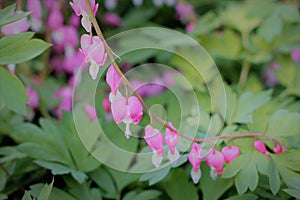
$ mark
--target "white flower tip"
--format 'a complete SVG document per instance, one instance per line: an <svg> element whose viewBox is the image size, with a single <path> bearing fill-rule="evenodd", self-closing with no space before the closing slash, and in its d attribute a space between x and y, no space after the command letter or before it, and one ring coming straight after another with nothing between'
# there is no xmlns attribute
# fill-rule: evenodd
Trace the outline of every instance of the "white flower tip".
<svg viewBox="0 0 300 200"><path fill-rule="evenodd" d="M177 149L176 147L175 150L174 154L171 154L171 153L170 149L168 153L168 158L171 163L174 163L179 159L180 155L178 150Z"/></svg>
<svg viewBox="0 0 300 200"><path fill-rule="evenodd" d="M159 168L161 163L163 159L163 156L161 156L155 151L153 151L152 160L152 162L156 168Z"/></svg>
<svg viewBox="0 0 300 200"><path fill-rule="evenodd" d="M90 67L89 68L89 72L93 80L95 80L97 77L97 75L99 71L99 65L98 67L95 63L91 63Z"/></svg>
<svg viewBox="0 0 300 200"><path fill-rule="evenodd" d="M200 179L202 174L200 168L199 170L195 172L193 168L192 168L191 172L191 176L195 185L196 184L198 183Z"/></svg>
<svg viewBox="0 0 300 200"><path fill-rule="evenodd" d="M211 178L214 180L216 180L218 175L216 171L214 170L216 169L211 168L210 173Z"/></svg>

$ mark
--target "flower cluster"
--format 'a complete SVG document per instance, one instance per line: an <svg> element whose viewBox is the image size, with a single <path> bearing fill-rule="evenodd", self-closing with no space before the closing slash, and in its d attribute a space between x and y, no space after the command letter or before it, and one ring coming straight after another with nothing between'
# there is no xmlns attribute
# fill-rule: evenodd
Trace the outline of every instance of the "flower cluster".
<svg viewBox="0 0 300 200"><path fill-rule="evenodd" d="M94 81L97 77L98 72L100 66L104 66L107 58L107 54L105 51L105 47L104 43L100 38L96 36L92 36L92 34L91 29L92 25L89 19L87 7L84 0L75 0L72 2L70 2L70 4L77 16L82 16L81 23L84 28L89 34L82 34L80 42L81 46L81 50L80 50L84 58L84 62L86 63L90 63L89 72ZM90 5L93 13L95 16L98 9L98 4L95 3L95 0L89 0Z"/></svg>
<svg viewBox="0 0 300 200"><path fill-rule="evenodd" d="M210 150L206 156L205 160L207 165L211 168L210 176L215 180L217 176L222 174L223 172L223 167L225 162L228 164L233 160L239 156L240 152L239 148L236 146L224 146L221 152L214 149L210 149ZM200 164L203 158L203 151L201 147L198 143L193 143L192 148L189 154L188 159L192 166L191 175L192 178L194 183L196 184L200 181L201 175Z"/></svg>
<svg viewBox="0 0 300 200"><path fill-rule="evenodd" d="M109 100L111 104L111 110L113 117L114 121L119 125L122 121L126 126L125 134L126 138L130 138L132 134L130 130L130 123L137 124L141 121L143 114L143 108L141 102L135 96L125 97L120 93L118 89L121 83L121 78L115 69L113 65L111 65L107 71L106 77L106 81L110 87L111 88L111 92L109 95ZM108 102L104 102L106 107L107 103Z"/></svg>
<svg viewBox="0 0 300 200"><path fill-rule="evenodd" d="M145 136L144 138L150 150L153 151L152 162L154 166L158 168L163 160L164 150L163 144L166 143L169 148L168 154L168 158L172 163L177 161L180 156L179 152L176 147L178 143L178 135L177 135L175 127L169 121L168 125L173 129L166 128L165 137L163 137L161 132L158 130L152 127L152 125L148 125L145 129Z"/></svg>

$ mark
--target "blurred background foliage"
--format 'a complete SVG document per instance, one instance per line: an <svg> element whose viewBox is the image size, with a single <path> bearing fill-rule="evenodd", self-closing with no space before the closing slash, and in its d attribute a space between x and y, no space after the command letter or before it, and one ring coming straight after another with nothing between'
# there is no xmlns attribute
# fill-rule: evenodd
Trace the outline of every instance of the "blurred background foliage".
<svg viewBox="0 0 300 200"><path fill-rule="evenodd" d="M138 200L163 199L188 200L199 199L287 199L300 198L300 113L300 66L299 61L300 35L299 1L250 0L246 1L199 0L179 1L193 5L195 12L191 18L181 20L174 6L155 6L152 1L146 1L139 7L133 5L132 1L121 0L113 10L106 9L101 0L97 18L107 39L125 30L144 27L162 27L185 33L199 43L212 58L224 80L226 97L218 96L218 92L222 89L220 84L212 84L217 74L207 57L197 54L191 46L183 44L184 40L156 34L153 38L147 37L147 32L141 32L133 38L127 38L112 46L116 53L140 44L156 42L161 46L166 46L174 51L170 52L154 49L138 50L120 56L119 63L123 73L145 63L157 63L164 64L180 72L189 82L192 87L187 87L184 81L175 75L173 88L178 92L176 97L170 89L165 88L154 95L145 95L145 101L149 106L159 104L164 108L155 110L156 114L170 121L186 134L203 138L211 127L210 136L257 132L268 134L281 140L290 150L281 154L272 154L269 160L253 149L254 138L233 140L232 143L241 149L242 155L225 167L224 174L216 180L210 179L208 166L201 164L202 176L199 185L194 185L190 178L191 167L187 162L187 153L183 152L181 157L175 166L168 165L156 171L147 173L128 173L115 170L99 162L96 158L106 155L105 159L110 159L118 153L108 149L107 144L109 140L115 145L130 152L149 152L144 141L136 138L128 140L123 137L123 132L110 118L109 113L105 112L102 102L109 92L103 76L96 87L96 97L91 89L94 84L86 72L82 75L80 84L73 99L75 116L71 112L63 111L61 120L54 110L61 102L53 97L57 89L68 86L69 73L56 73L50 61L54 54L62 55L52 47L38 57L50 45L40 40L41 38L50 43L44 24L33 40L33 33L28 32L12 36L1 36L0 43L0 165L0 199L32 199L30 198L57 200L107 199ZM141 161L133 156L126 157L126 161L113 160L122 168L135 169L151 166L151 161ZM164 72L151 69L128 75L131 81L143 81L147 78L162 78ZM33 111L25 105L28 100L23 84L36 90L40 98L39 107ZM91 122L84 110L84 105L95 98L96 108L99 120ZM121 24L114 26L104 21L104 15L109 12L120 16ZM16 73L18 80L4 69L4 65L17 63ZM71 17L72 11L67 2L62 1L65 21ZM193 60L204 71L201 77L195 68L185 58ZM209 84L215 93L216 105L212 105L211 98L208 88ZM134 134L143 137L142 127L135 126ZM275 146L270 141L264 140L270 153ZM149 122L149 117L144 116L140 126L146 126ZM184 101L185 109L179 109L178 96ZM218 141L216 149L226 145L228 141ZM0 19L0 25L10 21L3 15ZM2 9L15 1L2 1ZM180 140L179 150L183 151L186 144ZM82 127L77 127L73 120L80 120ZM47 18L48 10L44 6L43 17ZM97 130L97 122L103 127L103 131ZM196 95L196 102L191 100L194 91ZM104 73L108 66L104 66L99 73ZM221 111L225 101L226 113ZM77 133L78 128L83 131L82 135ZM85 30L80 29L78 38ZM185 57L180 57L177 53L182 53ZM103 133L108 139L103 140ZM35 84L37 78L41 83Z"/></svg>

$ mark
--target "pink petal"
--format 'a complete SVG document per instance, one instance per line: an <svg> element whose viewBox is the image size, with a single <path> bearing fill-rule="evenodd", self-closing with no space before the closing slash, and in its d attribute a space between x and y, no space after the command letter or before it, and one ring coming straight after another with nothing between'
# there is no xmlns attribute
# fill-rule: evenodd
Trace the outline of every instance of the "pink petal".
<svg viewBox="0 0 300 200"><path fill-rule="evenodd" d="M106 81L110 87L113 94L114 95L116 95L118 88L121 83L121 79L119 75L116 71L112 65L111 65L107 71L106 77Z"/></svg>
<svg viewBox="0 0 300 200"><path fill-rule="evenodd" d="M85 106L85 110L89 117L91 121L94 121L98 119L97 114L95 109L96 108L90 105L91 104L86 104Z"/></svg>
<svg viewBox="0 0 300 200"><path fill-rule="evenodd" d="M206 157L206 162L208 166L210 166L215 169L216 172L221 173L223 170L224 161L224 157L222 153L214 149L211 149L211 150Z"/></svg>
<svg viewBox="0 0 300 200"><path fill-rule="evenodd" d="M39 96L37 92L33 89L29 87L26 87L26 91L29 97L29 101L27 102L27 106L34 108L37 108L39 105Z"/></svg>
<svg viewBox="0 0 300 200"><path fill-rule="evenodd" d="M104 109L106 113L111 113L111 105L109 100L106 96L106 98L104 98L102 104Z"/></svg>
<svg viewBox="0 0 300 200"><path fill-rule="evenodd" d="M143 114L143 107L141 103L140 102L137 97L133 96L128 99L129 113L131 120L132 118L132 122L133 124L137 124L141 121Z"/></svg>
<svg viewBox="0 0 300 200"><path fill-rule="evenodd" d="M236 146L225 146L224 148L223 146L222 153L224 157L225 161L225 162L229 164L231 161L239 156L240 152L239 148Z"/></svg>
<svg viewBox="0 0 300 200"><path fill-rule="evenodd" d="M199 166L202 160L202 155L203 157L201 147L198 143L193 143L192 148L190 152L188 157L189 161L193 167L193 169L195 172L199 170Z"/></svg>
<svg viewBox="0 0 300 200"><path fill-rule="evenodd" d="M161 133L156 129L155 130L152 126L148 125L145 129L145 136L144 138L147 143L150 150L154 150L158 152L161 157L164 153L163 142L163 137Z"/></svg>
<svg viewBox="0 0 300 200"><path fill-rule="evenodd" d="M265 144L260 140L256 140L254 143L254 145L255 149L263 154L266 154L267 150Z"/></svg>
<svg viewBox="0 0 300 200"><path fill-rule="evenodd" d="M119 97L118 97L112 101L111 108L114 120L117 124L121 123L124 119L126 117L127 111L127 101L125 97L121 96Z"/></svg>
<svg viewBox="0 0 300 200"><path fill-rule="evenodd" d="M172 131L171 130L167 128L165 134L165 141L168 147L170 148L171 154L174 154L175 149L177 144L178 144L178 136L176 132ZM171 122L169 122L168 125L175 130L176 130L174 126L173 126Z"/></svg>

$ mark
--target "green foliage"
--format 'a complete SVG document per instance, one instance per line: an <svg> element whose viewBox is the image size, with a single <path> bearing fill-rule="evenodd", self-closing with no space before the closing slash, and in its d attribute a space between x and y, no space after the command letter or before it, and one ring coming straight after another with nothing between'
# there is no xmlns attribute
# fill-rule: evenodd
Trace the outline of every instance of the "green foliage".
<svg viewBox="0 0 300 200"><path fill-rule="evenodd" d="M2 68L0 68L0 111L6 107L7 108L17 113L24 115L26 114L26 105L25 105L28 101L28 97L24 87L22 83L14 76L6 70Z"/></svg>
<svg viewBox="0 0 300 200"><path fill-rule="evenodd" d="M34 34L33 32L27 32L23 33L13 35L7 36L6 36L0 39L0 63L1 65L12 64L20 63L31 59L39 55L45 51L45 50L51 46L51 45L39 39L32 39L32 38Z"/></svg>
<svg viewBox="0 0 300 200"><path fill-rule="evenodd" d="M0 27L14 22L19 20L29 15L31 13L29 12L24 12L20 14L14 14L15 8L16 8L16 4L13 4L1 10L0 11Z"/></svg>

